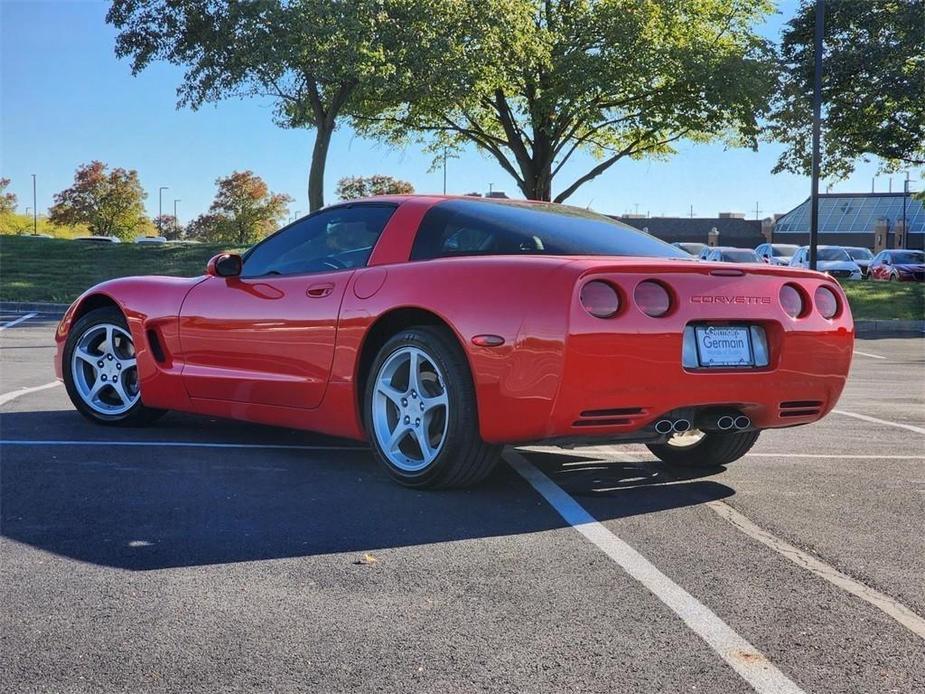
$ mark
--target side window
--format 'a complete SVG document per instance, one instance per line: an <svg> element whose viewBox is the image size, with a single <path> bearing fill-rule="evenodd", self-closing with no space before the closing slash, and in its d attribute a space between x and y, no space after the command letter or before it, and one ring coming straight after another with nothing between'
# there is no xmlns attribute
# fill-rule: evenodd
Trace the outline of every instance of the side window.
<svg viewBox="0 0 925 694"><path fill-rule="evenodd" d="M359 204L322 210L283 229L252 248L245 256L242 277L301 274L353 268L365 266L375 244L395 209L395 205L375 204Z"/></svg>
<svg viewBox="0 0 925 694"><path fill-rule="evenodd" d="M766 256L767 254L768 249L766 245L760 245L756 251L759 256Z"/></svg>

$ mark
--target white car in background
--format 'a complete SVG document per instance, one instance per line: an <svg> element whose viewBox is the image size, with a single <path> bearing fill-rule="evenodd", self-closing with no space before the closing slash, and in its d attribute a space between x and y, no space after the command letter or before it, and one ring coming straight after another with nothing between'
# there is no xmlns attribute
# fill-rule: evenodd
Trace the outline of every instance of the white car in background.
<svg viewBox="0 0 925 694"><path fill-rule="evenodd" d="M837 279L862 279L861 269L844 248L839 246L817 246L817 270ZM803 246L798 249L791 259L790 266L804 268L809 268L809 246Z"/></svg>
<svg viewBox="0 0 925 694"><path fill-rule="evenodd" d="M787 244L778 244L766 243L758 246L755 250L760 259L772 265L785 266L789 265L793 256L799 248L797 245Z"/></svg>

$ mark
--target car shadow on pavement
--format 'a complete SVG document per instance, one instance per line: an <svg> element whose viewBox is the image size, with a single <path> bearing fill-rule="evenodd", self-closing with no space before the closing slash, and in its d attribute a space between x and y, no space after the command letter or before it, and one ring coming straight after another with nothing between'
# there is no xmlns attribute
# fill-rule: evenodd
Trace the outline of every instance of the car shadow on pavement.
<svg viewBox="0 0 925 694"><path fill-rule="evenodd" d="M81 561L133 571L339 553L365 553L380 549L529 533L564 527L564 521L514 472L503 462L483 485L466 491L417 491L399 487L378 468L367 450L314 450L169 447L158 446L46 445L3 445L0 457L0 534L9 539ZM717 469L684 475L655 461L630 463L562 454L524 452L530 460L575 497L595 496L595 516L600 520L664 511L732 496L733 489L702 477L717 473ZM41 423L69 421L70 412L5 412L1 422L4 439L79 439ZM228 423L210 427L191 418L185 432L177 418L167 428L171 440L219 441L216 432ZM82 438L96 440L140 440L140 431L89 429ZM277 431L281 441L292 441L287 431L264 427L254 431L253 441ZM145 430L145 440L155 441L156 426Z"/></svg>

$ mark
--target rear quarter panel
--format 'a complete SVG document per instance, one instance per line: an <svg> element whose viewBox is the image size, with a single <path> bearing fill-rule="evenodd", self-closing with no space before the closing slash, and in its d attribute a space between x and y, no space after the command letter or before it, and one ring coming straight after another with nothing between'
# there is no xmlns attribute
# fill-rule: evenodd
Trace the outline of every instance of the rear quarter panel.
<svg viewBox="0 0 925 694"><path fill-rule="evenodd" d="M358 272L343 302L331 382L328 389L326 406L336 411L356 410L357 359L371 324L395 308L420 308L438 316L452 329L468 359L477 392L481 433L488 442L531 438L544 429L559 389L574 274L567 271L570 260L561 258L474 257L441 259L372 267ZM502 336L505 343L499 347L480 347L472 344L472 338L483 333ZM366 296L369 286L380 286L371 296Z"/></svg>

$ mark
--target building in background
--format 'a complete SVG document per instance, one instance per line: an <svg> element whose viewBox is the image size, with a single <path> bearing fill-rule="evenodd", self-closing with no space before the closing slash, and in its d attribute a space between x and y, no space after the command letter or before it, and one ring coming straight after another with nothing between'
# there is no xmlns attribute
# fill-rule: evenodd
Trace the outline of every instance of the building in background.
<svg viewBox="0 0 925 694"><path fill-rule="evenodd" d="M748 220L743 213L727 212L720 212L717 217L650 217L639 215L611 216L615 219L641 230L669 243L682 242L694 242L703 243L713 246L728 246L746 248L754 248L767 240L771 224L770 220Z"/></svg>
<svg viewBox="0 0 925 694"><path fill-rule="evenodd" d="M925 208L922 201L909 194L895 193L835 193L819 195L819 243L831 245L862 246L872 249L876 252L885 248L907 248L922 249L925 244ZM809 241L809 217L810 203L808 199L797 207L776 219L773 228L773 242L806 245ZM906 234L903 225L903 205L905 199L905 206Z"/></svg>

